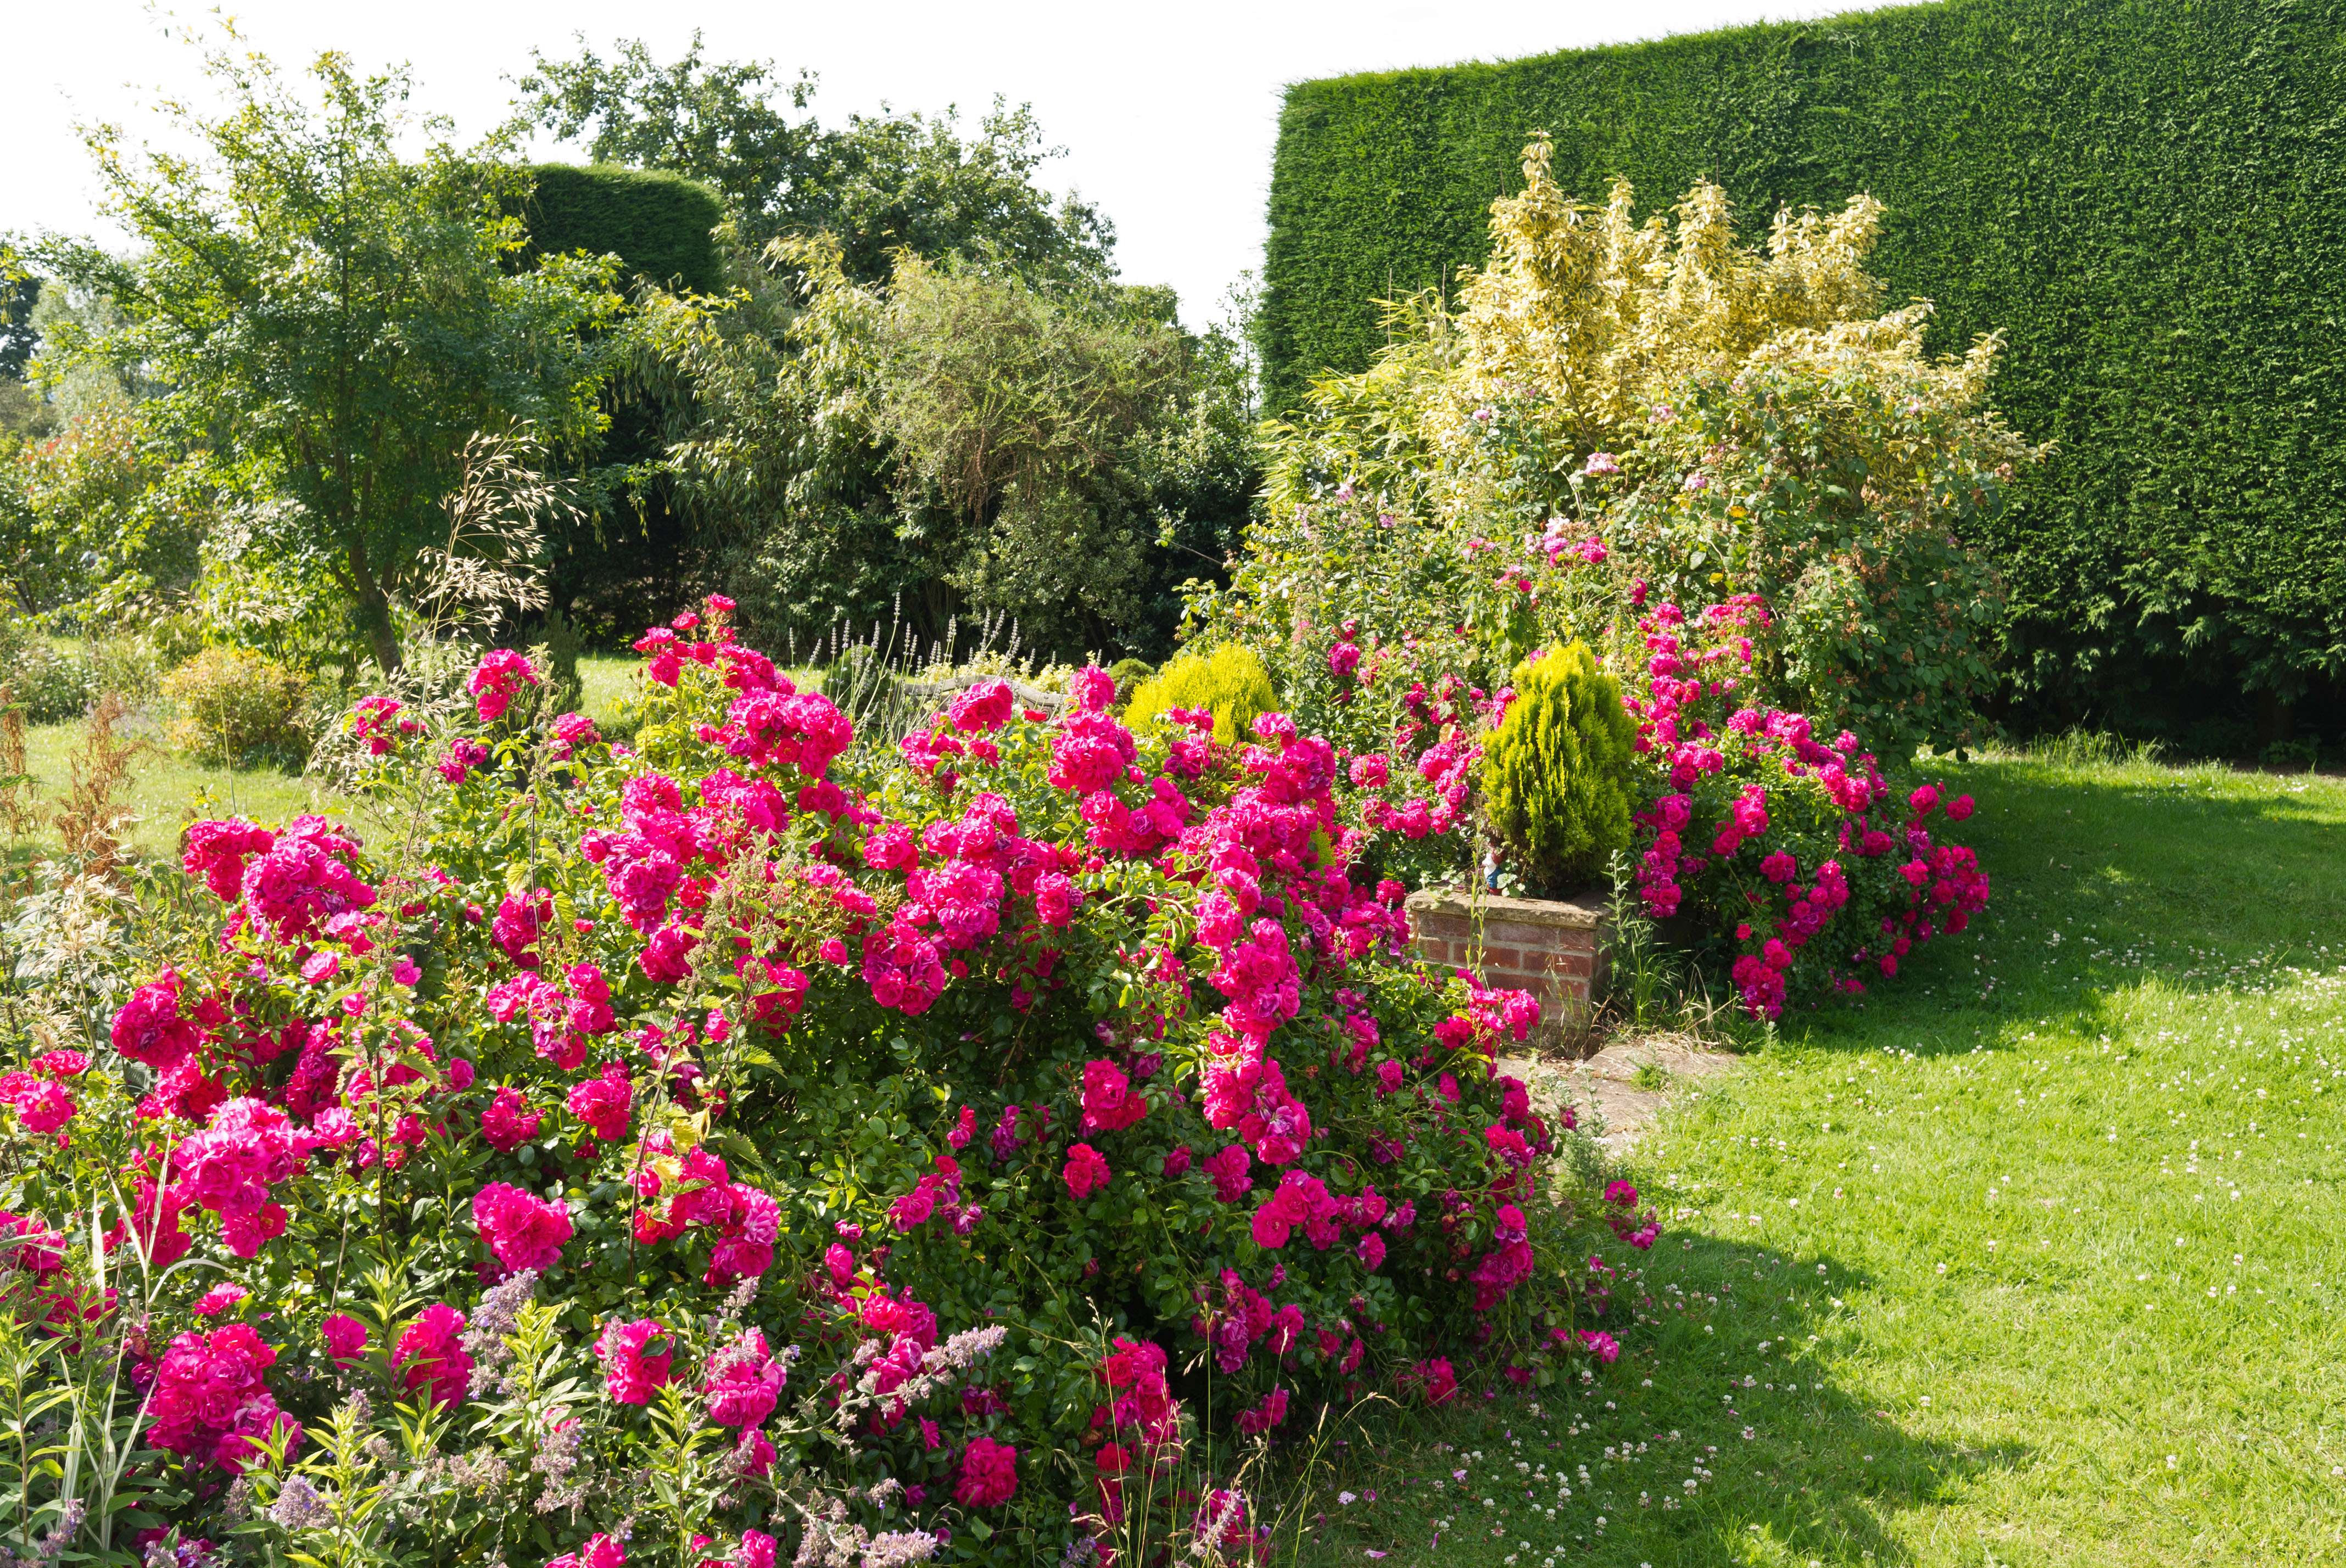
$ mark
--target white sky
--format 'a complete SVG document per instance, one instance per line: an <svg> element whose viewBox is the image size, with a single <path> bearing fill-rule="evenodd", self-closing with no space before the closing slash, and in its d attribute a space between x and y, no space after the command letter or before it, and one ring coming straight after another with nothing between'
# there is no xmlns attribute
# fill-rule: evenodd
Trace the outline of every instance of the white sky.
<svg viewBox="0 0 2346 1568"><path fill-rule="evenodd" d="M1829 14L1847 5L1784 0L1658 0L1611 5L1571 0L1413 5L1386 0L1191 0L1162 5L906 0L882 5L719 1L674 9L600 0L403 0L363 5L255 0L227 9L250 42L290 70L325 48L342 48L367 70L403 61L413 66L419 109L450 115L467 142L501 119L533 46L566 58L576 30L607 56L615 39L642 37L663 64L682 53L695 26L704 30L709 58L772 58L786 78L804 66L821 76L811 109L827 124L882 105L933 113L954 104L972 123L997 94L1033 104L1047 138L1069 152L1044 168L1047 184L1081 189L1117 224L1117 259L1128 281L1174 284L1190 325L1203 325L1240 270L1260 268L1265 197L1281 89L1290 81L1355 71L1514 57L1760 20ZM0 93L0 232L49 229L100 234L88 160L71 127L76 120L113 120L141 135L158 90L192 95L203 85L191 50L164 32L170 19L131 0L71 0L25 7L10 20L9 89Z"/></svg>

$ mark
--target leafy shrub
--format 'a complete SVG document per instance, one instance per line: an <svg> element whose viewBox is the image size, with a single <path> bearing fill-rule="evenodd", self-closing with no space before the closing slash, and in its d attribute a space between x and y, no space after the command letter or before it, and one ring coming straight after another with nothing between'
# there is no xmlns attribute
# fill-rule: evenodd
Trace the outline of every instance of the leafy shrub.
<svg viewBox="0 0 2346 1568"><path fill-rule="evenodd" d="M617 1560L601 1540L632 1521L629 1562L686 1568L723 1545L812 1561L1040 1563L1089 1542L1129 1561L1256 1547L1261 1527L1227 1489L1233 1441L1299 1431L1315 1403L1382 1389L1439 1404L1466 1372L1589 1381L1616 1353L1607 1281L1656 1232L1631 1194L1593 1195L1494 1054L1538 1009L1404 962L1401 888L1352 874L1378 838L1328 745L1266 715L1243 749L1178 726L1138 737L1106 715L1112 679L1086 669L1059 719L1028 718L1005 680L973 686L890 759L852 752L844 718L730 638L719 614L710 641L648 634L644 728L621 748L575 713L546 720L541 673L510 652L482 660L461 726L370 697L349 718L385 831L373 850L320 819L197 823L184 864L217 898L115 1021L65 1156L35 1164L27 1201L78 1217L117 1181L128 1196L113 1277L138 1298L81 1334L141 1325L145 1392L119 1396L156 1453L136 1505L158 1522L212 1522L235 1470L253 1550L321 1554L343 1525L330 1500L397 1489L369 1523L371 1550ZM41 1288L66 1299L92 1269L79 1224L37 1262Z"/></svg>
<svg viewBox="0 0 2346 1568"><path fill-rule="evenodd" d="M298 762L307 745L294 721L301 708L306 684L300 676L250 651L230 647L211 647L162 677L161 692L177 712L168 731L174 747L223 765L233 765L260 754L274 754Z"/></svg>
<svg viewBox="0 0 2346 1568"><path fill-rule="evenodd" d="M1725 191L1702 183L1676 209L1677 221L1634 225L1626 186L1602 209L1573 203L1554 185L1544 140L1525 149L1525 189L1491 205L1492 260L1462 280L1454 313L1428 299L1397 317L1398 341L1365 372L1321 379L1292 422L1270 428L1268 539L1253 539L1232 590L1270 619L1337 619L1298 591L1284 557L1337 552L1314 537L1335 504L1361 503L1392 522L1388 546L1361 555L1424 556L1386 564L1387 581L1345 580L1343 598L1402 598L1413 623L1448 606L1431 580L1464 579L1459 621L1507 667L1536 647L1578 636L1609 650L1633 581L1687 606L1756 592L1781 612L1770 667L1753 672L1822 726L1862 728L1882 755L1902 761L1923 741L1953 747L1980 738L1974 703L1990 689L2001 590L1974 542L2002 514L2016 470L2041 456L1984 405L2001 344L1987 336L1960 358L1925 355L1926 301L1878 314L1882 290L1862 269L1879 230L1880 204L1861 197L1837 216L1780 215L1765 247L1739 245ZM1609 605L1554 595L1558 557L1612 565L1592 582L1617 589ZM1391 637L1395 623L1345 611Z"/></svg>
<svg viewBox="0 0 2346 1568"><path fill-rule="evenodd" d="M142 636L115 636L94 641L87 645L92 683L97 691L121 695L132 708L145 708L161 696L161 678L166 668L165 657L156 644Z"/></svg>
<svg viewBox="0 0 2346 1568"><path fill-rule="evenodd" d="M1535 891L1562 891L1586 885L1600 876L1611 856L1629 843L1631 806L1627 784L1636 731L1613 677L1601 672L1586 646L1576 642L1517 668L1514 697L1485 746L1482 765L1486 814Z"/></svg>
<svg viewBox="0 0 2346 1568"><path fill-rule="evenodd" d="M1227 641L1207 655L1186 653L1168 662L1162 670L1136 687L1125 711L1125 722L1137 731L1168 717L1174 708L1208 711L1212 715L1211 738L1227 746L1250 734L1255 718L1278 708L1280 699L1260 657L1246 644Z"/></svg>
<svg viewBox="0 0 2346 1568"><path fill-rule="evenodd" d="M1142 659L1129 657L1117 660L1108 667L1108 673L1117 684L1116 706L1119 711L1127 707L1139 686L1156 676L1156 667Z"/></svg>
<svg viewBox="0 0 2346 1568"><path fill-rule="evenodd" d="M98 694L97 679L90 660L76 650L57 648L17 624L0 636L0 657L5 657L9 668L8 683L28 723L46 724L67 721L85 715Z"/></svg>
<svg viewBox="0 0 2346 1568"><path fill-rule="evenodd" d="M15 602L60 630L94 631L119 622L127 611L150 606L159 590L181 587L196 575L203 518L188 473L139 411L106 405L76 417L56 437L27 444L0 468L0 486L16 504L0 504L0 578Z"/></svg>
<svg viewBox="0 0 2346 1568"><path fill-rule="evenodd" d="M1871 981L1893 976L1912 946L1962 930L1988 900L1991 883L1970 848L1936 841L1928 824L1943 801L1941 788L1926 783L1901 794L1848 730L1825 742L1802 714L1752 704L1748 673L1761 662L1774 617L1749 596L1689 616L1666 603L1640 621L1649 652L1628 705L1639 723L1637 745L1658 775L1653 799L1636 815L1643 849L1635 872L1638 893L1655 918L1678 919L1733 953L1729 973L1750 1015L1775 1018L1789 1003L1863 992ZM1946 822L1966 820L1974 804L1968 795L1943 803Z"/></svg>

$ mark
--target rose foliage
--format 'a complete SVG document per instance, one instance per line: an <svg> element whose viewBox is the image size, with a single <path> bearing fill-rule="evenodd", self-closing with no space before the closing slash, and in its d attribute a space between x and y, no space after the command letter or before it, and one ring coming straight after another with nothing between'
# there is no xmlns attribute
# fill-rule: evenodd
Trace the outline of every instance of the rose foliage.
<svg viewBox="0 0 2346 1568"><path fill-rule="evenodd" d="M401 1501L371 1515L376 1542L584 1563L1045 1561L1079 1536L1137 1556L1139 1541L1236 1549L1262 1525L1227 1485L1226 1444L1294 1433L1321 1402L1375 1390L1439 1402L1469 1380L1591 1378L1616 1266L1656 1234L1635 1193L1580 1191L1562 1172L1560 1136L1495 1058L1536 1021L1535 1003L1407 962L1400 884L1355 874L1387 844L1450 829L1395 803L1396 788L1278 714L1230 746L1198 714L1139 739L1107 713L1113 682L1086 669L1058 718L1020 709L1005 682L974 686L890 755L859 750L840 711L732 639L723 601L644 637L643 726L628 745L545 708L538 674L515 655L492 656L453 715L369 701L351 719L368 811L359 823L199 821L186 835L190 922L175 955L119 1009L103 1060L33 1064L15 1099L27 1125L120 1152L109 1276L145 1293L123 1396L156 1460L145 1517L320 1553L369 1486ZM13 1217L36 1284L16 1312L75 1333L110 1311L76 1243ZM97 1117L52 1105L77 1084ZM1473 752L1462 728L1433 773Z"/></svg>

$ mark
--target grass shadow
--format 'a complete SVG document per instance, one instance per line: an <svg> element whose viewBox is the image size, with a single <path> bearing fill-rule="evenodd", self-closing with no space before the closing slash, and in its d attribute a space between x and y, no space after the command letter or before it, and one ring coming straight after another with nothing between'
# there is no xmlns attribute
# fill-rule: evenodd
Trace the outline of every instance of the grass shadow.
<svg viewBox="0 0 2346 1568"><path fill-rule="evenodd" d="M1948 835L1975 848L1994 885L1990 905L1963 935L1930 942L1909 956L1900 978L1860 1002L1786 1014L1778 1033L1815 1045L1880 1044L1892 1013L1902 1048L1925 1056L1999 1045L2014 1025L2094 1036L2114 1033L2124 997L2148 985L2204 997L2270 990L2305 972L2346 966L2346 786L2333 780L2128 763L2076 764L2032 759L1994 759L1941 767L1950 789L1974 794L1979 812Z"/></svg>
<svg viewBox="0 0 2346 1568"><path fill-rule="evenodd" d="M1683 1568L1725 1563L1825 1560L1894 1563L1915 1560L1887 1526L1896 1513L1933 1504L1984 1470L2029 1463L2031 1449L2017 1440L1985 1450L1933 1441L1908 1431L1900 1416L1837 1386L1821 1369L1831 1339L1847 1321L1841 1300L1872 1282L1829 1256L1793 1255L1719 1236L1681 1237L1647 1260L1635 1298L1625 1291L1608 1326L1627 1345L1621 1359L1589 1380L1542 1390L1465 1392L1443 1410L1369 1408L1282 1471L1282 1541L1298 1564L1365 1562L1518 1564L1568 1561Z"/></svg>

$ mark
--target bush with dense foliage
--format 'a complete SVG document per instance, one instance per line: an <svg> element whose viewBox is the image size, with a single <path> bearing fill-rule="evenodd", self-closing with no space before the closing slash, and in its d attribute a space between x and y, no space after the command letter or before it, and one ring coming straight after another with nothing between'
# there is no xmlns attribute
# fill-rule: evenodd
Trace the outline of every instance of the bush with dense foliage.
<svg viewBox="0 0 2346 1568"><path fill-rule="evenodd" d="M1518 667L1511 684L1513 694L1485 745L1482 770L1484 808L1494 830L1512 850L1525 882L1535 891L1564 892L1586 886L1603 877L1613 855L1628 845L1630 828L1630 768L1636 728L1622 704L1618 682L1600 670L1587 646L1577 642Z"/></svg>
<svg viewBox="0 0 2346 1568"><path fill-rule="evenodd" d="M196 573L201 517L186 474L145 412L113 403L81 414L51 437L25 443L11 455L0 454L0 584L20 611L40 616L62 630L109 630L125 612L184 588Z"/></svg>
<svg viewBox="0 0 2346 1568"><path fill-rule="evenodd" d="M1280 697L1260 657L1247 644L1227 642L1208 653L1186 652L1135 687L1124 715L1125 721L1138 733L1169 718L1176 709L1202 711L1211 716L1210 738L1220 745L1235 744L1250 734L1258 716L1280 708Z"/></svg>
<svg viewBox="0 0 2346 1568"><path fill-rule="evenodd" d="M142 1448L114 1537L161 1523L334 1562L405 1548L617 1562L693 1564L709 1533L745 1562L1053 1561L1076 1538L1142 1560L1161 1547L1242 1560L1259 1525L1231 1486L1229 1435L1285 1437L1321 1402L1382 1390L1438 1404L1467 1376L1587 1380L1616 1354L1606 1283L1656 1232L1626 1187L1596 1196L1556 1159L1561 1137L1494 1061L1538 1008L1403 962L1400 886L1355 874L1381 835L1330 744L1266 714L1244 746L1213 742L1208 717L1140 738L1107 715L1113 679L1086 669L1059 718L1021 709L1007 682L972 685L889 759L857 748L843 716L738 643L720 603L645 636L644 724L629 747L540 708L541 672L509 652L482 660L460 710L370 697L350 716L339 764L374 804L369 840L319 819L192 826L170 961L118 1009L105 1048L43 1055L6 1080L17 1137L47 1143L19 1197L18 1319L109 1349L135 1316L119 1386L86 1378L77 1415ZM100 1300L93 1212L117 1298Z"/></svg>
<svg viewBox="0 0 2346 1568"><path fill-rule="evenodd" d="M1294 420L1270 427L1269 506L1273 516L1327 504L1340 490L1431 526L1397 534L1448 558L1382 592L1424 622L1437 603L1428 575L1482 576L1460 606L1464 623L1520 649L1597 630L1586 605L1545 598L1540 616L1528 616L1529 565L1568 552L1611 557L1614 580L1641 577L1693 603L1758 592L1783 608L1782 667L1769 670L1820 724L1859 726L1885 757L1977 738L1976 702L1992 686L1997 584L1967 538L1995 515L2016 467L2036 456L1984 405L1998 343L1984 338L1959 360L1923 353L1926 303L1877 314L1882 290L1862 269L1881 219L1879 205L1861 197L1836 217L1779 215L1764 247L1739 246L1725 191L1700 184L1666 221L1635 224L1626 186L1601 209L1569 201L1553 182L1545 139L1524 149L1525 189L1491 206L1492 261L1460 282L1454 310L1421 300L1397 322L1407 329L1367 372L1317 381ZM1292 553L1283 522L1270 543L1279 555Z"/></svg>
<svg viewBox="0 0 2346 1568"><path fill-rule="evenodd" d="M723 262L715 232L726 216L718 194L691 178L663 170L546 163L527 166L528 193L508 203L527 231L526 259L583 251L588 257L619 256L624 279L641 279L655 286L712 292L724 287Z"/></svg>
<svg viewBox="0 0 2346 1568"><path fill-rule="evenodd" d="M2033 453L1981 405L1994 341L1957 361L1922 354L1920 305L1876 316L1880 290L1861 268L1878 210L1862 198L1836 219L1781 217L1763 249L1737 247L1723 192L1698 186L1668 223L1631 224L1626 188L1603 210L1566 201L1548 178L1545 142L1525 151L1525 190L1492 207L1493 264L1461 282L1454 310L1420 300L1396 319L1406 330L1367 372L1320 380L1296 419L1270 427L1270 501L1228 587L1196 596L1194 636L1261 647L1297 721L1350 751L1355 778L1389 793L1366 820L1396 830L1381 863L1397 874L1454 881L1479 869L1448 829L1474 816L1502 841L1501 876L1545 881L1510 789L1473 790L1518 665L1541 648L1583 639L1635 699L1637 884L1649 909L1731 971L1747 1009L1759 1017L1892 973L1913 942L1961 924L1987 895L1973 864L1949 865L1926 833L1911 860L1881 860L1886 780L1926 742L1959 743L1976 735L1975 698L1986 688L1994 581L1960 534L1996 510L2002 486ZM1669 628L1678 621L1733 631L1734 663L1692 684ZM1701 815L1729 779L1751 825L1729 832ZM1868 782L1820 796L1816 773L1829 763ZM1773 825L1788 850L1737 857Z"/></svg>
<svg viewBox="0 0 2346 1568"><path fill-rule="evenodd" d="M296 725L308 687L303 677L245 649L218 647L204 650L160 677L160 693L174 711L168 732L172 746L223 766L234 766L261 752L289 755L296 762L308 748Z"/></svg>
<svg viewBox="0 0 2346 1568"><path fill-rule="evenodd" d="M1652 917L1675 921L1688 942L1720 952L1743 1006L1753 1018L1777 1018L1788 1003L1864 993L1870 983L1894 976L1912 946L1963 929L1989 899L1990 882L1971 849L1935 839L1929 824L1943 793L1930 783L1902 792L1849 730L1825 739L1807 716L1770 705L1754 675L1776 626L1765 603L1749 595L1688 614L1664 602L1637 622L1646 657L1631 670L1638 749L1649 764L1651 800L1639 810L1635 889ZM1961 823L1974 809L1968 795L1945 802L1945 820Z"/></svg>
<svg viewBox="0 0 2346 1568"><path fill-rule="evenodd" d="M1873 265L1893 300L1934 300L1944 345L2002 330L2012 345L1998 397L2020 428L2060 449L2020 490L2021 504L1965 538L1988 548L2005 588L2002 672L2014 720L2055 729L2082 719L2208 735L2312 719L2334 734L2346 659L2346 549L2328 523L2346 485L2346 360L2334 304L2346 287L2346 249L2322 203L2272 199L2274 191L2338 190L2346 172L2334 122L2342 15L2333 8L2236 0L2113 6L2076 0L1954 0L1519 59L1302 82L1290 88L1272 177L1262 321L1270 406L1293 408L1316 372L1364 369L1388 339L1373 301L1439 283L1490 255L1488 205L1513 187L1516 146L1535 127L1554 130L1559 186L1594 199L1618 175L1657 193L1714 178L1758 213L1871 191L1888 209Z"/></svg>
<svg viewBox="0 0 2346 1568"><path fill-rule="evenodd" d="M644 328L664 396L674 404L658 470L676 504L695 519L714 575L741 604L745 623L773 640L898 617L929 641L966 613L1017 622L1024 647L1073 661L1088 650L1165 651L1181 611L1177 585L1237 548L1254 482L1250 391L1229 334L1181 332L1168 291L1103 284L1045 285L1000 266L901 254L884 283L857 282L831 240L778 241L741 291L722 299L659 297L645 300Z"/></svg>
<svg viewBox="0 0 2346 1568"><path fill-rule="evenodd" d="M6 659L7 672L5 683L11 704L20 708L26 723L44 724L66 721L84 714L99 694L96 673L89 660L70 648L62 650L45 640L22 623L9 623L0 629L0 656Z"/></svg>

